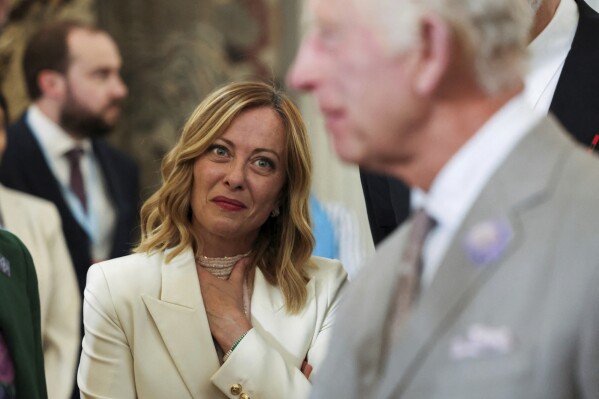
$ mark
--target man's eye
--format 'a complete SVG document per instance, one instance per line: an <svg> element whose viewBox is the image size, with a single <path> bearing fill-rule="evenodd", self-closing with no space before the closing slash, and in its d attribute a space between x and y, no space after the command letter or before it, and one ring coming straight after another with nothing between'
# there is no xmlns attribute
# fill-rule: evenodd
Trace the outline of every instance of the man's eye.
<svg viewBox="0 0 599 399"><path fill-rule="evenodd" d="M99 70L94 72L94 76L99 79L102 80L107 80L110 75L110 71L106 70Z"/></svg>

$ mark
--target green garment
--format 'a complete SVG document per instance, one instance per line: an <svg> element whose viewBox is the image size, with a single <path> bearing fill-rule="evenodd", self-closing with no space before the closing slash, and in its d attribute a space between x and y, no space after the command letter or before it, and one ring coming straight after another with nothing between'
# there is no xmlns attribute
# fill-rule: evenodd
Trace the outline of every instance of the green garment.
<svg viewBox="0 0 599 399"><path fill-rule="evenodd" d="M0 329L6 342L15 370L15 383L17 397L30 399L47 398L41 337L40 316L40 306L37 279L33 262L27 249L17 237L10 233L0 229L0 260L2 264L0 271Z"/></svg>

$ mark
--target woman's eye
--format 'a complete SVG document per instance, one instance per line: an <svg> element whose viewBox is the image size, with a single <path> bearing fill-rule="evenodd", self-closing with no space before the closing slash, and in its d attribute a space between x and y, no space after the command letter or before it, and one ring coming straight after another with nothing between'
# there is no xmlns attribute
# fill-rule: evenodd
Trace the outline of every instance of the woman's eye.
<svg viewBox="0 0 599 399"><path fill-rule="evenodd" d="M259 158L261 159L258 159L253 163L257 166L261 168L265 168L274 169L274 164L271 160L263 158Z"/></svg>
<svg viewBox="0 0 599 399"><path fill-rule="evenodd" d="M218 156L226 156L228 155L228 151L225 147L217 145L215 145L210 148L210 152Z"/></svg>

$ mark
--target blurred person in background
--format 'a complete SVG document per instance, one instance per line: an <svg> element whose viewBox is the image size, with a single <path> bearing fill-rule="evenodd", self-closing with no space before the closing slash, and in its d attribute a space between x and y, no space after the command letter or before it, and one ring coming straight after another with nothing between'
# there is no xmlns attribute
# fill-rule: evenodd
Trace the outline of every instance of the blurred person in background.
<svg viewBox="0 0 599 399"><path fill-rule="evenodd" d="M72 393L81 340L80 327L81 301L73 267L66 245L61 226L60 217L55 207L51 202L14 190L7 188L0 184L0 226L16 235L25 244L33 259L37 276L40 302L42 345L43 350L48 396L52 399L68 398ZM6 139L5 127L8 111L5 100L0 95L0 161L4 152Z"/></svg>
<svg viewBox="0 0 599 399"><path fill-rule="evenodd" d="M27 249L19 239L11 233L0 228L0 398L7 399L25 398L30 399L43 399L47 398L41 335L40 318L40 306L36 274L32 259Z"/></svg>
<svg viewBox="0 0 599 399"><path fill-rule="evenodd" d="M50 201L55 204L61 217L62 227L82 295L87 270L92 263L128 254L135 243L134 237L138 224L139 179L137 166L129 157L108 145L102 138L111 131L119 116L122 102L128 91L120 76L121 58L115 43L106 32L78 22L62 21L42 27L28 42L24 53L23 67L28 93L33 103L16 123L9 127L6 152L0 165L0 182L9 187Z"/></svg>

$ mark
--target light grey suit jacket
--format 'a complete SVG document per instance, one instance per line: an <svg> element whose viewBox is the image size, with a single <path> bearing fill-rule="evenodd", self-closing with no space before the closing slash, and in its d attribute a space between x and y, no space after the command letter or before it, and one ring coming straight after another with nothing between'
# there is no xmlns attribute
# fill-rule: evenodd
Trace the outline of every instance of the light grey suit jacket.
<svg viewBox="0 0 599 399"><path fill-rule="evenodd" d="M599 398L599 189L599 160L575 145L551 118L545 118L520 142L491 178L457 232L431 284L422 294L398 337L391 337L389 322L393 313L398 270L410 223L397 231L382 245L369 265L350 288L338 316L329 353L314 385L313 398L437 398L532 399ZM501 234L488 241L472 239L474 233L483 231L481 225Z"/></svg>

